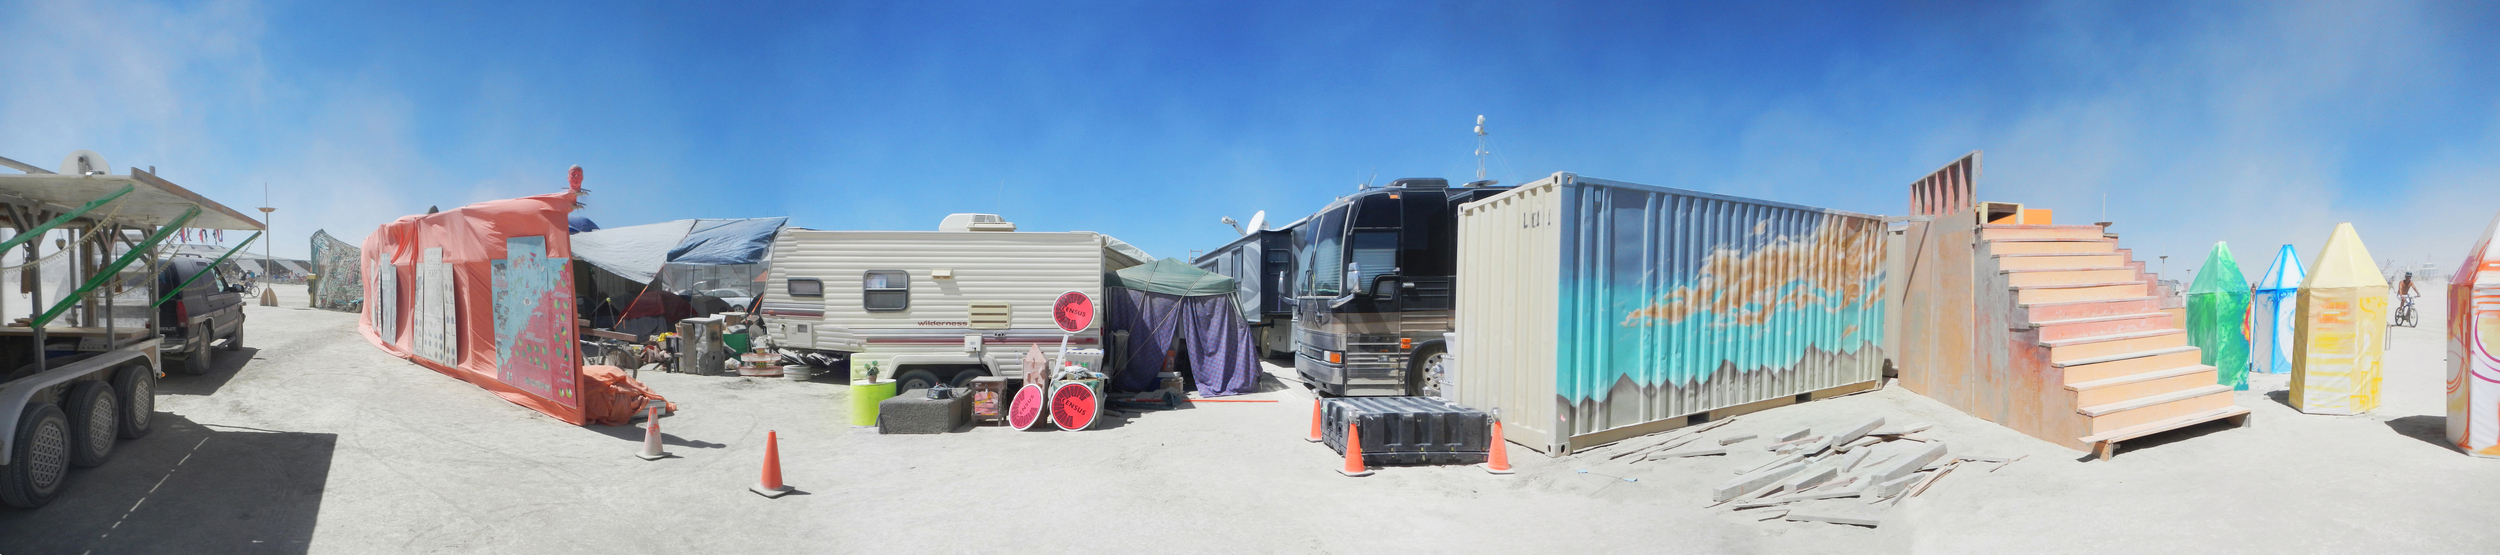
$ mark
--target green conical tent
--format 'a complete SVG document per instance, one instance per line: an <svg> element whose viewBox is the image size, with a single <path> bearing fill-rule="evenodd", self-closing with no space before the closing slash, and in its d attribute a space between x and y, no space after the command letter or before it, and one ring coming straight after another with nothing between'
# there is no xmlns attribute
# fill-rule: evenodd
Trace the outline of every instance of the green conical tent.
<svg viewBox="0 0 2500 555"><path fill-rule="evenodd" d="M2201 362L2216 369L2218 383L2239 390L2248 390L2247 373L2250 363L2250 343L2247 326L2253 296L2250 285L2234 259L2226 243L2218 241L2198 273L2187 297L2187 330L2190 344L2201 349Z"/></svg>

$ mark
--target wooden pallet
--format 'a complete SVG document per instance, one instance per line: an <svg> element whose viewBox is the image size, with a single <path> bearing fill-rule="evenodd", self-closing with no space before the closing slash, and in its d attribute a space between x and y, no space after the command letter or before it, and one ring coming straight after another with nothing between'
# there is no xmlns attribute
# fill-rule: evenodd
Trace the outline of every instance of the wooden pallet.
<svg viewBox="0 0 2500 555"><path fill-rule="evenodd" d="M2253 415L2248 408L2232 406L2162 420L2080 438L2079 441L2091 444L2093 451L2102 462L2111 458L2120 442L2169 431L2215 420L2232 419L2235 426L2246 427L2251 425Z"/></svg>

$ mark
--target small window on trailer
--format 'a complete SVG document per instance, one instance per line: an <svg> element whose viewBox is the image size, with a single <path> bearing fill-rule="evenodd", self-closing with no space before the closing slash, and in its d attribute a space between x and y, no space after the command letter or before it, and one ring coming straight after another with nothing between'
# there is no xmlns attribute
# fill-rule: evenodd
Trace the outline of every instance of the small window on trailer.
<svg viewBox="0 0 2500 555"><path fill-rule="evenodd" d="M794 297L822 297L824 290L821 280L814 278L790 278L786 286L787 293Z"/></svg>
<svg viewBox="0 0 2500 555"><path fill-rule="evenodd" d="M909 277L907 272L900 270L868 270L863 275L863 308L869 311L902 311L909 309Z"/></svg>

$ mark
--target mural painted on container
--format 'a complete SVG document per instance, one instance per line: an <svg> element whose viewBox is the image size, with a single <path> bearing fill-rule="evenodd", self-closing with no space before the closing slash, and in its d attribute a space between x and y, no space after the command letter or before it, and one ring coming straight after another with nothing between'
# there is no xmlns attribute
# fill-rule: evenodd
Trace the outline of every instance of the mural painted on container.
<svg viewBox="0 0 2500 555"><path fill-rule="evenodd" d="M2496 216L2449 282L2447 317L2446 435L2450 442L2471 455L2500 458L2500 218Z"/></svg>
<svg viewBox="0 0 2500 555"><path fill-rule="evenodd" d="M491 261L493 286L493 319L498 357L497 366L499 380L534 395L572 407L581 406L577 393L573 330L574 318L569 259L547 257L544 237L510 237L506 240L506 258Z"/></svg>
<svg viewBox="0 0 2500 555"><path fill-rule="evenodd" d="M2201 350L2200 363L2216 368L2217 383L2231 386L2236 390L2247 390L2250 347L2248 327L2251 293L2249 285L2225 242L2216 242L2196 277L2186 302L2188 342Z"/></svg>
<svg viewBox="0 0 2500 555"><path fill-rule="evenodd" d="M389 263L392 259L392 253L386 251L378 254L377 259L382 262L376 266L377 271L373 277L373 287L375 302L364 307L365 313L383 341L397 345L398 321L399 315L397 311L398 267Z"/></svg>
<svg viewBox="0 0 2500 555"><path fill-rule="evenodd" d="M1604 245L1577 245L1566 233L1560 334L1558 395L1566 404L1601 403L1614 422L1627 423L1674 415L1640 413L1642 404L1608 397L1627 393L1646 396L1759 394L1772 389L1799 392L1869 380L1880 363L1884 250L1880 220L1791 207L1740 204L1716 199L1660 195L1667 200L1615 200L1614 216L1597 224L1613 235ZM1717 380L1785 380L1716 391L1702 386ZM1585 228L1592 222L1579 222L1565 228ZM1637 191L1616 191L1620 195L1646 195Z"/></svg>
<svg viewBox="0 0 2500 555"><path fill-rule="evenodd" d="M2251 352L2252 372L2287 374L2291 369L2297 317L2297 292L2306 275L2291 244L2281 247L2268 272L2254 287L2251 334L2252 347Z"/></svg>
<svg viewBox="0 0 2500 555"><path fill-rule="evenodd" d="M2306 277L2298 298L2300 316L2289 400L2294 408L2308 414L2352 415L2369 412L2378 406L2383 352L2389 312L2390 294L2387 283L2351 225L2347 223L2339 225Z"/></svg>
<svg viewBox="0 0 2500 555"><path fill-rule="evenodd" d="M458 365L458 351L456 297L454 288L456 277L451 263L445 261L443 247L422 249L420 261L416 266L414 312L414 339L413 354L445 365Z"/></svg>

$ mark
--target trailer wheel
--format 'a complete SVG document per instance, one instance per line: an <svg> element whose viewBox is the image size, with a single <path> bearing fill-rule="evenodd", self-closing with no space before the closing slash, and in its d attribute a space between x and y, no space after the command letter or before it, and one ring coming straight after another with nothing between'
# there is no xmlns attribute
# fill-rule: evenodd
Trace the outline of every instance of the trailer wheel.
<svg viewBox="0 0 2500 555"><path fill-rule="evenodd" d="M68 473L71 444L69 424L60 409L48 403L36 402L26 406L19 419L9 465L0 468L0 502L14 507L28 509L40 507L57 498L65 486Z"/></svg>
<svg viewBox="0 0 2500 555"><path fill-rule="evenodd" d="M83 381L73 388L65 398L72 439L71 464L80 467L97 467L109 459L119 435L118 417L121 411L110 387L104 381Z"/></svg>
<svg viewBox="0 0 2500 555"><path fill-rule="evenodd" d="M895 378L897 382L897 393L914 389L929 389L938 384L945 382L936 376L934 372L923 369L916 369L901 373Z"/></svg>
<svg viewBox="0 0 2500 555"><path fill-rule="evenodd" d="M182 356L184 362L181 368L182 372L187 375L204 375L209 374L211 357L209 336L211 328L204 326L194 326L189 335L188 342L192 343Z"/></svg>
<svg viewBox="0 0 2500 555"><path fill-rule="evenodd" d="M125 410L119 421L119 433L122 438L135 439L146 436L152 428L155 374L148 366L133 364L118 371L114 382L116 396Z"/></svg>
<svg viewBox="0 0 2500 555"><path fill-rule="evenodd" d="M968 388L970 383L977 378L990 376L991 374L987 369L975 367L961 370L954 374L949 381L950 387L959 389Z"/></svg>

